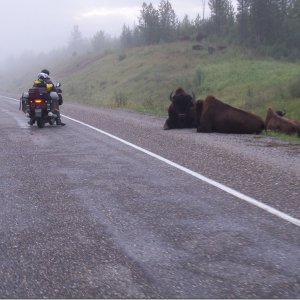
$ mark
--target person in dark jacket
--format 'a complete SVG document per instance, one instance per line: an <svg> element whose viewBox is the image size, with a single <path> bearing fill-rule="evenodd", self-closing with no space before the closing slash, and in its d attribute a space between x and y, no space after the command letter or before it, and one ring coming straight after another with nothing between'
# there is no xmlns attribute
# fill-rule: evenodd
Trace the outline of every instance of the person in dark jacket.
<svg viewBox="0 0 300 300"><path fill-rule="evenodd" d="M67 125L61 121L60 113L59 108L59 96L56 89L55 85L52 81L50 77L50 73L48 69L43 69L38 75L38 79L34 81L34 83L33 87L47 87L48 91L49 91L49 95L51 99L51 112L57 116L56 119L56 124L62 126ZM30 120L28 123L33 126L34 121Z"/></svg>

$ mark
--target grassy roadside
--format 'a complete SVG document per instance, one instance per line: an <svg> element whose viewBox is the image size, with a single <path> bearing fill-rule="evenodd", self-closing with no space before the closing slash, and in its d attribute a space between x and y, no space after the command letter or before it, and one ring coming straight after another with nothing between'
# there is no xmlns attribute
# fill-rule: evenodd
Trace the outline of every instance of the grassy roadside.
<svg viewBox="0 0 300 300"><path fill-rule="evenodd" d="M204 49L200 51L192 50L193 42L178 42L170 44L162 44L125 50L118 52L107 51L104 55L91 53L84 56L67 58L58 63L52 62L49 67L54 75L55 79L62 82L65 100L69 99L98 106L123 107L137 111L164 116L168 105L170 92L180 86L189 92L194 91L197 98L204 99L209 93L234 106L253 111L264 118L268 107L286 110L288 118L300 120L300 62L294 63L286 62L258 56L247 50L234 47L228 47L222 50L217 50L212 54L208 54L207 46L217 46L216 44L202 43ZM27 71L13 73L5 85L7 91L18 85L20 91L26 89L32 83L32 78ZM40 66L45 66L44 61Z"/></svg>
<svg viewBox="0 0 300 300"><path fill-rule="evenodd" d="M270 106L276 109L286 109L288 117L300 119L300 63L290 63L255 57L252 53L247 53L238 48L228 48L210 55L206 50L198 51L192 50L192 43L178 42L178 43L158 45L133 49L118 53L107 53L101 56L94 56L80 57L59 66L56 71L58 77L63 77L64 89L68 97L77 99L82 102L98 105L111 106L125 106L131 109L157 114L165 114L165 108L169 103L168 96L170 92L180 86L190 92L194 91L198 98L205 98L207 94L212 94L228 103L246 109L253 110L264 117L266 109Z"/></svg>

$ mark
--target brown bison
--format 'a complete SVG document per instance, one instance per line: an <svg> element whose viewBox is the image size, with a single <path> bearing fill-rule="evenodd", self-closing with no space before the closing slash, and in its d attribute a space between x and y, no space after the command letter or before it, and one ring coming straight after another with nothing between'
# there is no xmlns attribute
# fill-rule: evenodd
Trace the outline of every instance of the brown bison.
<svg viewBox="0 0 300 300"><path fill-rule="evenodd" d="M169 96L171 103L168 109L168 118L165 123L163 127L165 130L177 128L196 128L195 117L195 97L193 93L193 97L185 92L182 88L178 88L173 96L173 90Z"/></svg>
<svg viewBox="0 0 300 300"><path fill-rule="evenodd" d="M198 44L192 46L192 50L199 50L197 51L202 50L205 48L201 45L199 44Z"/></svg>
<svg viewBox="0 0 300 300"><path fill-rule="evenodd" d="M215 132L224 133L247 134L259 134L265 128L265 124L263 120L258 116L253 113L236 108L224 103L213 96L209 96L203 101L197 101L196 106L196 120L197 132Z"/></svg>
<svg viewBox="0 0 300 300"><path fill-rule="evenodd" d="M282 116L276 112L271 109L273 108L269 108L267 112L267 115L265 120L266 128L266 129L274 131L276 131L288 134L293 134L297 133L299 137L300 135L300 122L298 121L288 119Z"/></svg>
<svg viewBox="0 0 300 300"><path fill-rule="evenodd" d="M202 40L207 38L208 36L206 33L202 32L198 32L196 36L196 40L199 42L203 41Z"/></svg>

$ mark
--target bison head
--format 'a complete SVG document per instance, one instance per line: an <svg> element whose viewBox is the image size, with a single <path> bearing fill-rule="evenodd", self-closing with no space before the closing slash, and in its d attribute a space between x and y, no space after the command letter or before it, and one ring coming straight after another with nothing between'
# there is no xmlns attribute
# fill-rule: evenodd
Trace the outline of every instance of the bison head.
<svg viewBox="0 0 300 300"><path fill-rule="evenodd" d="M173 96L173 91L171 92L169 97L171 102L172 102L169 107L168 111L169 117L164 125L164 129L181 128L190 128L195 127L195 111L194 107L195 101L195 96L193 92L191 96L185 92L182 88L178 88Z"/></svg>
<svg viewBox="0 0 300 300"><path fill-rule="evenodd" d="M178 120L182 122L186 119L191 108L194 104L195 100L195 96L193 92L193 97L183 91L183 89L177 89L174 96L173 97L173 92L171 92L170 97L170 98L172 102L172 108L175 115L178 119Z"/></svg>

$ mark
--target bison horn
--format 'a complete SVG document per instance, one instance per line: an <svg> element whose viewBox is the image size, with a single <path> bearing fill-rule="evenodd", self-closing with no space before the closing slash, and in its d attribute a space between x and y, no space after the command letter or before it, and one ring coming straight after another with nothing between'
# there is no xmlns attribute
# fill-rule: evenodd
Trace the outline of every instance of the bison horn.
<svg viewBox="0 0 300 300"><path fill-rule="evenodd" d="M285 109L281 110L276 111L276 114L282 117L286 114L286 113Z"/></svg>
<svg viewBox="0 0 300 300"><path fill-rule="evenodd" d="M169 98L172 103L173 100L173 90L170 94Z"/></svg>

